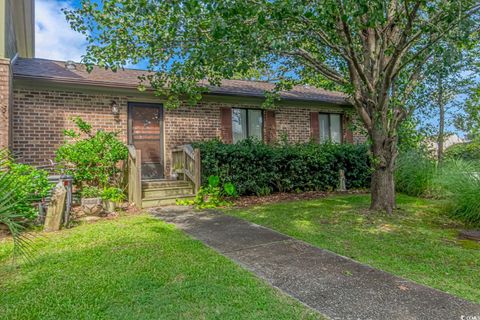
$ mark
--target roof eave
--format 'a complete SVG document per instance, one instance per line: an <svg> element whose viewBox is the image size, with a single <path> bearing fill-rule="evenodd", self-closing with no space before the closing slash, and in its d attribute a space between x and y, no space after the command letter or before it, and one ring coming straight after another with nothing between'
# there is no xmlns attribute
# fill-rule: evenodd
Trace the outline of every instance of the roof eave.
<svg viewBox="0 0 480 320"><path fill-rule="evenodd" d="M134 90L138 87L123 83L99 81L88 81L68 78L33 76L30 75L14 74L14 79L23 80L30 80L41 81L52 84L73 85L78 86L78 85L91 87L93 86L107 89L111 88L117 89ZM282 97L281 100L286 101L312 102L345 107L349 107L352 105L347 101L333 101L325 99L300 98L288 97ZM208 91L203 94L211 96L220 96L252 98L265 98L265 96L260 94L252 94L237 92L228 93L226 92L216 92ZM150 93L155 91L151 88L147 88L146 91Z"/></svg>

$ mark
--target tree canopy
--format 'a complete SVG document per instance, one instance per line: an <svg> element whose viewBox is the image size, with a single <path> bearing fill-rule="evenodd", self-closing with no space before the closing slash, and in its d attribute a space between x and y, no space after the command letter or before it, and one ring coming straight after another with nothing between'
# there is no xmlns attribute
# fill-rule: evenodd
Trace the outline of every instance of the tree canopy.
<svg viewBox="0 0 480 320"><path fill-rule="evenodd" d="M395 207L393 175L399 126L413 111L417 105L409 102L418 85L423 79L441 40L448 38L460 43L479 30L478 12L480 5L476 0L289 0L191 0L169 1L147 0L82 0L80 8L64 12L74 29L85 33L90 43L83 61L90 65L100 65L114 70L131 63L146 61L150 70L155 72L145 78L159 93L168 97L168 105L178 105L182 96L193 102L199 100L206 84L219 85L222 79L247 74L253 69L268 70L278 79L275 91L267 95L267 103L273 102L277 91L287 89L296 83L328 83L348 94L372 141L372 152L375 159L375 170L372 180L372 208L390 211Z"/></svg>

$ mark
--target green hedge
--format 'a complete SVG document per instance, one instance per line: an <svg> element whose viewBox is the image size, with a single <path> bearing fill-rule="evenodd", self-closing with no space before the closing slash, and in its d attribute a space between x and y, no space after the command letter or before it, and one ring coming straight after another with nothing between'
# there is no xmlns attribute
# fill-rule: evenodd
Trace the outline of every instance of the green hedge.
<svg viewBox="0 0 480 320"><path fill-rule="evenodd" d="M202 182L208 181L208 176L213 175L219 176L221 181L234 183L240 196L252 194L263 195L273 192L284 192L318 190L332 190L338 186L338 173L340 169L345 170L347 188L369 188L371 169L367 145L335 144L317 144L313 143L299 144L269 145L253 140L246 140L236 144L224 144L217 140L195 143L194 147L200 148L202 156Z"/></svg>
<svg viewBox="0 0 480 320"><path fill-rule="evenodd" d="M456 144L450 147L445 150L445 158L450 159L458 159L470 161L471 160L477 161L480 160L480 140L478 139L473 141L464 143Z"/></svg>

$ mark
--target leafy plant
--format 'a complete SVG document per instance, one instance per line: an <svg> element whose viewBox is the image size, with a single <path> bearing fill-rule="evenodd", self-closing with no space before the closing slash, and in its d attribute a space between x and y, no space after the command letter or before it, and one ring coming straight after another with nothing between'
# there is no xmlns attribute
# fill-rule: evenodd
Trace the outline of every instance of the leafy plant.
<svg viewBox="0 0 480 320"><path fill-rule="evenodd" d="M211 175L207 178L208 185L202 186L196 195L194 200L177 200L177 204L182 205L192 205L198 209L213 208L223 206L227 206L232 203L225 198L231 197L235 197L237 194L235 186L230 182L226 183L223 187L224 188L220 187L220 177Z"/></svg>
<svg viewBox="0 0 480 320"><path fill-rule="evenodd" d="M56 152L56 161L60 163L59 167L64 170L67 174L72 175L76 184L80 185L84 184L93 186L97 186L101 188L110 185L119 185L121 180L120 176L122 171L118 163L127 159L128 153L127 147L119 140L117 132L106 132L100 129L94 133L92 131L92 126L84 121L80 117L73 120L77 127L77 131L73 130L66 130L64 135L68 138L64 143Z"/></svg>
<svg viewBox="0 0 480 320"><path fill-rule="evenodd" d="M254 194L261 195L273 192L292 192L298 189L305 190L331 190L337 188L340 168L345 171L347 188L368 188L370 181L371 165L367 145L335 144L318 144L314 143L292 144L284 142L277 145L268 145L259 141L247 140L234 144L224 144L217 140L213 140L193 144L200 149L202 156L202 181L207 182L209 176L218 176L219 180L225 183L230 182L236 187L237 195L245 195Z"/></svg>
<svg viewBox="0 0 480 320"><path fill-rule="evenodd" d="M9 178L16 184L15 195L16 200L14 210L25 219L31 220L37 217L38 211L34 204L39 202L47 196L52 187L48 180L48 172L44 170L39 170L32 166L24 164L16 163L7 150L0 150L0 157L2 161L2 166L1 170L8 173Z"/></svg>
<svg viewBox="0 0 480 320"><path fill-rule="evenodd" d="M227 182L223 187L224 192L226 196L231 197L235 197L237 193L236 188L234 184L230 182Z"/></svg>
<svg viewBox="0 0 480 320"><path fill-rule="evenodd" d="M109 188L104 188L101 194L102 199L105 200L109 200L115 202L120 202L125 200L126 198L125 193L121 189L114 187L107 187Z"/></svg>
<svg viewBox="0 0 480 320"><path fill-rule="evenodd" d="M211 187L218 187L218 186L220 182L220 178L217 176L216 176L213 175L208 177L208 186Z"/></svg>
<svg viewBox="0 0 480 320"><path fill-rule="evenodd" d="M473 160L480 161L480 139L478 138L470 142L457 144L456 144L446 149L445 153L445 157L451 159Z"/></svg>
<svg viewBox="0 0 480 320"><path fill-rule="evenodd" d="M102 192L98 187L94 186L87 186L83 187L80 193L81 193L82 198L96 198L102 196Z"/></svg>
<svg viewBox="0 0 480 320"><path fill-rule="evenodd" d="M28 257L30 247L30 243L29 239L25 233L25 224L28 220L33 218L35 212L29 192L36 192L37 197L46 191L45 185L49 183L44 181L43 173L32 168L29 169L24 165L17 167L11 158L7 150L0 149L0 225L5 225L8 229L13 237L15 253L18 253ZM39 181L32 182L24 178L31 175L38 177ZM33 183L37 183L36 188Z"/></svg>

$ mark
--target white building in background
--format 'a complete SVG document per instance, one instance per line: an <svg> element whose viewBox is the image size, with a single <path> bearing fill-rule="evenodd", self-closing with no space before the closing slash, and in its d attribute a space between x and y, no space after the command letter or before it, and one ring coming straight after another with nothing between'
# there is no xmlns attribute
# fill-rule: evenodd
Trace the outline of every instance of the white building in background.
<svg viewBox="0 0 480 320"><path fill-rule="evenodd" d="M454 145L467 142L467 141L456 134L452 134L445 137L444 144L444 151L448 148ZM428 143L428 147L432 152L436 154L438 150L438 143L435 141L431 141L431 139Z"/></svg>

